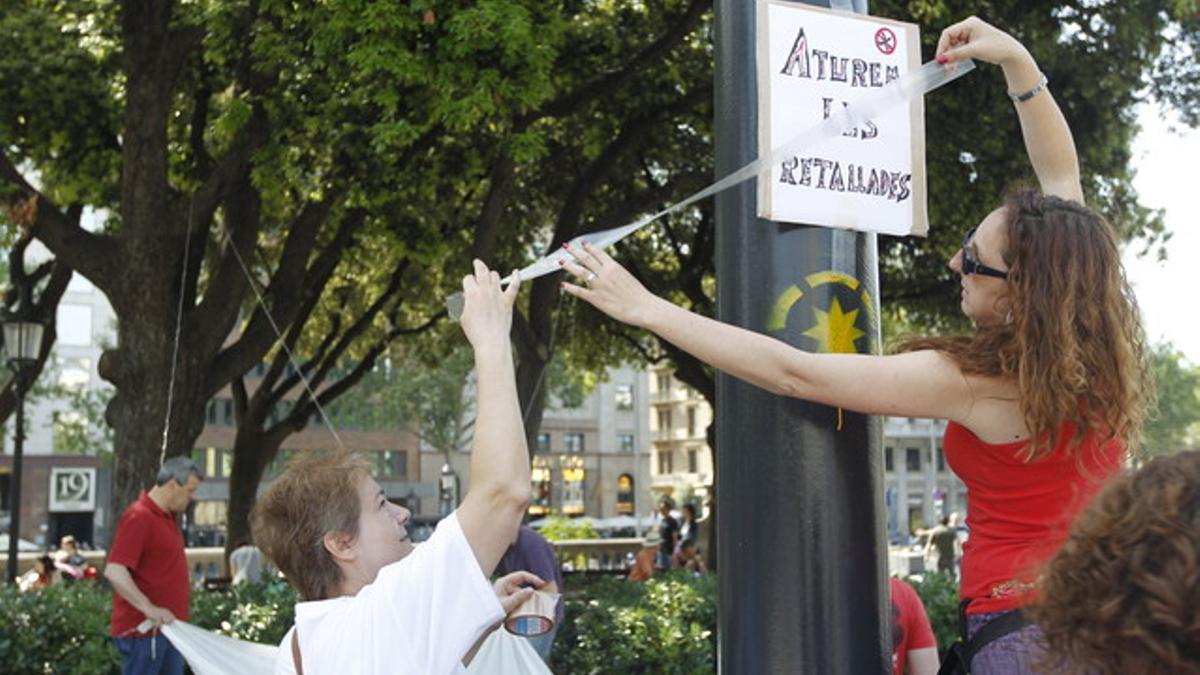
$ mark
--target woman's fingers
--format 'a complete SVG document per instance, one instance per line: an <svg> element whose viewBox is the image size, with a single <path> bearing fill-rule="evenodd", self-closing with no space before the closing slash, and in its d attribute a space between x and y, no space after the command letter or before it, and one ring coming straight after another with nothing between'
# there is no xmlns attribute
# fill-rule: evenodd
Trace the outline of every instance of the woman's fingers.
<svg viewBox="0 0 1200 675"><path fill-rule="evenodd" d="M610 265L619 265L611 257L608 253L601 248L589 242L583 242L583 247L598 263L600 267L606 267Z"/></svg>
<svg viewBox="0 0 1200 675"><path fill-rule="evenodd" d="M527 571L518 571L510 574L506 580L510 586L519 586L528 584L538 588L546 583L539 576Z"/></svg>
<svg viewBox="0 0 1200 675"><path fill-rule="evenodd" d="M940 36L936 51L937 60L941 63L946 63L958 60L962 55L961 50L955 49L970 43L974 35L974 26L978 21L975 16L952 25L943 30Z"/></svg>
<svg viewBox="0 0 1200 675"><path fill-rule="evenodd" d="M585 268L578 263L567 260L560 261L560 266L565 270L574 276L586 282L589 275L596 274L589 269Z"/></svg>
<svg viewBox="0 0 1200 675"><path fill-rule="evenodd" d="M504 294L507 301L510 306L513 304L518 293L521 282L519 270L513 269L510 275L510 279L509 286L505 289Z"/></svg>
<svg viewBox="0 0 1200 675"><path fill-rule="evenodd" d="M582 266L595 273L599 273L601 266L600 262L589 251L589 249L595 249L585 241L581 247L572 247L568 244L564 244L564 247L570 255L574 257Z"/></svg>

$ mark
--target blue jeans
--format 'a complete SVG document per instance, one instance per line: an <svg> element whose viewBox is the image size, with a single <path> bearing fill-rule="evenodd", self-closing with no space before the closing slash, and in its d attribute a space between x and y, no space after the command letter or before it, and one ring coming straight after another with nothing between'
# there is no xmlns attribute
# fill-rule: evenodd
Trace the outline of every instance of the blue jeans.
<svg viewBox="0 0 1200 675"><path fill-rule="evenodd" d="M160 634L153 637L112 638L122 659L122 675L183 675L183 658L166 637Z"/></svg>

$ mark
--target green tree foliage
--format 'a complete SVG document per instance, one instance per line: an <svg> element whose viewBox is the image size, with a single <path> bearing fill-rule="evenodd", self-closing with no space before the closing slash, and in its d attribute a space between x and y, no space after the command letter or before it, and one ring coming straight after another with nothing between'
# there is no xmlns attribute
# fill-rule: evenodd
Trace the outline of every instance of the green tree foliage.
<svg viewBox="0 0 1200 675"><path fill-rule="evenodd" d="M406 261L405 293L397 293L362 340L433 315L443 294L414 291L441 286L450 253L470 246L474 230L463 226L477 209L487 166L479 151L508 138L517 160L527 161L537 144L523 134L509 134L512 119L551 97L565 26L557 6L526 0L500 0L470 5L442 1L403 5L380 0L342 3L209 0L185 3L138 0L123 2L25 0L8 7L0 21L0 81L7 83L0 109L0 176L4 203L37 205L29 226L64 266L87 277L108 296L118 317L120 338L101 362L101 374L117 387L106 417L115 424L117 509L127 502L153 470L164 425L169 374L178 369L167 454L186 453L203 423L203 406L213 394L266 357L277 339L273 323L285 330L316 298L325 303L300 346L317 350L330 323L352 324ZM85 204L108 214L103 232L84 232L78 218ZM182 342L177 360L173 343L176 309L183 307ZM258 292L273 316L254 306Z"/></svg>
<svg viewBox="0 0 1200 675"><path fill-rule="evenodd" d="M1200 421L1200 369L1188 362L1186 358L1169 343L1163 343L1155 346L1150 355L1157 398L1157 405L1145 427L1143 442L1144 453L1149 456L1170 454L1187 449L1194 449L1200 440L1195 432L1195 427Z"/></svg>
<svg viewBox="0 0 1200 675"><path fill-rule="evenodd" d="M460 346L432 363L424 362L415 354L396 361L386 360L365 378L363 382L339 401L332 410L335 421L343 411L357 411L366 417L371 428L407 426L417 433L423 446L445 455L464 450L471 439L470 431L474 422L473 398L469 390L474 362L471 350Z"/></svg>

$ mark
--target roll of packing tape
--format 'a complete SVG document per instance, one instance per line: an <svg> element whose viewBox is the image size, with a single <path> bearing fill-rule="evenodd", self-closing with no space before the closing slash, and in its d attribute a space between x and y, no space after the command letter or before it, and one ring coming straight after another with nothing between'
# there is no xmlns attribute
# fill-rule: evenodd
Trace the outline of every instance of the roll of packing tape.
<svg viewBox="0 0 1200 675"><path fill-rule="evenodd" d="M557 603L561 594L541 591L535 591L529 599L505 618L504 625L507 631L512 634L523 637L534 637L542 635L548 632L554 627Z"/></svg>

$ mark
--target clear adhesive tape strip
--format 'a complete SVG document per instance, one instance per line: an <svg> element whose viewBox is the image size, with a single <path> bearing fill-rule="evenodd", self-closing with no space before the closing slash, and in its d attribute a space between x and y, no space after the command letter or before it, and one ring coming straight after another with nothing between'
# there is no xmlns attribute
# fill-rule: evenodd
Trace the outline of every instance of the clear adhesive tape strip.
<svg viewBox="0 0 1200 675"><path fill-rule="evenodd" d="M755 160L696 193L653 214L621 227L577 236L569 241L570 246L577 246L585 240L600 248L607 248L654 221L762 173L775 164L804 150L811 150L827 140L841 136L844 131L858 126L897 106L904 104L961 77L974 69L974 62L968 59L944 65L932 60L874 93L865 95L834 112L829 117L799 133L764 157ZM560 261L570 259L572 255L560 248L519 271L520 279L527 281L560 270ZM446 298L446 308L451 319L457 321L461 316L464 304L462 292L456 292ZM501 280L506 286L511 280L511 275Z"/></svg>

